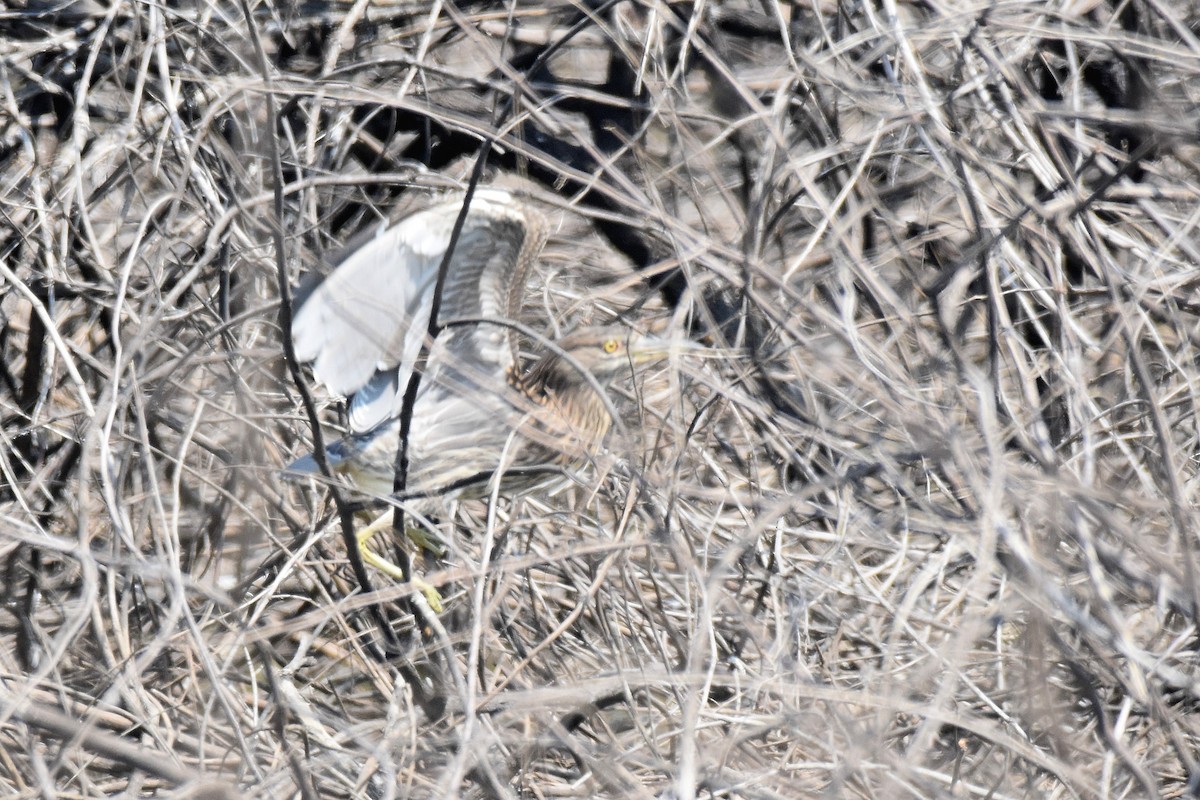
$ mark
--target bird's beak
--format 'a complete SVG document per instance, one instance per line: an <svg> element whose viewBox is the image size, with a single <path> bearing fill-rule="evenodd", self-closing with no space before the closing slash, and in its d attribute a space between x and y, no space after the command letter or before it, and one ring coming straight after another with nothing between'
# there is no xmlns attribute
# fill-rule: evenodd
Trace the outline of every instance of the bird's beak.
<svg viewBox="0 0 1200 800"><path fill-rule="evenodd" d="M627 343L627 351L635 366L667 358L676 354L681 354L703 348L700 344L681 338L669 339L650 334L634 334Z"/></svg>

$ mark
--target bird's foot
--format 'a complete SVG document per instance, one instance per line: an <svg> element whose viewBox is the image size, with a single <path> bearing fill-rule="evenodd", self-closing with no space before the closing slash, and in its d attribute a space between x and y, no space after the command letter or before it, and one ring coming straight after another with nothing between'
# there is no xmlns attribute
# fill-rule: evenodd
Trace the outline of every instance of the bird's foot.
<svg viewBox="0 0 1200 800"><path fill-rule="evenodd" d="M378 554L370 547L369 540L376 534L390 526L391 514L387 512L356 534L358 549L363 562L377 570L401 582L408 582L423 594L431 609L436 613L441 613L444 608L440 594L435 587L416 575L408 575L405 570ZM428 549L424 533L410 528L405 532L414 542ZM419 538L413 535L419 533Z"/></svg>

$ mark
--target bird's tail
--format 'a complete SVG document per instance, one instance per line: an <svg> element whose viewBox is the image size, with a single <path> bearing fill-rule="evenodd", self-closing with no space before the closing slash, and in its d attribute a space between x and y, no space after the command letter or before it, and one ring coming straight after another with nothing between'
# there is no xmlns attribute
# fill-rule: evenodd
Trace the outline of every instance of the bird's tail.
<svg viewBox="0 0 1200 800"><path fill-rule="evenodd" d="M313 453L309 453L295 460L283 468L282 473L288 477L299 477L308 476L321 473ZM326 450L327 459L331 469L337 472L350 455L344 441L338 441L329 445Z"/></svg>
<svg viewBox="0 0 1200 800"><path fill-rule="evenodd" d="M314 474L319 472L318 466L314 457L312 454L307 454L284 467L282 472L285 476L292 477Z"/></svg>
<svg viewBox="0 0 1200 800"><path fill-rule="evenodd" d="M398 442L397 421L391 420L369 431L357 433L330 444L326 449L327 461L332 472L349 478L360 492L385 497L392 493L394 481L394 464ZM320 472L313 454L308 454L296 460L283 469L283 475L292 478L319 476Z"/></svg>

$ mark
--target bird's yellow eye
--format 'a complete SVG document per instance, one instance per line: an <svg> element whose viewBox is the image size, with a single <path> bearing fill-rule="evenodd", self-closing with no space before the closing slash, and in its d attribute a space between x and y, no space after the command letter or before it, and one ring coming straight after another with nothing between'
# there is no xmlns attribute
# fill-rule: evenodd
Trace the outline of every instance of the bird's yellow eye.
<svg viewBox="0 0 1200 800"><path fill-rule="evenodd" d="M610 354L616 353L620 346L619 342L615 339L609 339L604 341L602 346L605 353Z"/></svg>

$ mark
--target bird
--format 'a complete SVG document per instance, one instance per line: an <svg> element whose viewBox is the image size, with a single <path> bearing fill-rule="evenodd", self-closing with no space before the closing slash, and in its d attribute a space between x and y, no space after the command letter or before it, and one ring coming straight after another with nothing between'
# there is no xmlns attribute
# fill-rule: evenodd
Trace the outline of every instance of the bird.
<svg viewBox="0 0 1200 800"><path fill-rule="evenodd" d="M329 466L360 493L383 500L392 496L404 393L425 344L428 356L411 414L405 498L447 499L489 495L495 479L502 495L526 491L587 462L602 444L613 422L603 389L619 376L669 353L665 340L614 324L582 328L544 346L543 352L522 368L515 332L526 289L527 272L545 244L547 225L542 215L501 187L478 187L471 196L457 192L399 221L372 229L297 306L290 331L297 361L312 364L314 376L334 394L349 397L348 435L327 448ZM452 246L438 314L440 329L434 341L426 341L439 267ZM391 574L364 545L382 527L386 514L358 535L365 560ZM311 453L291 463L284 471L293 476L319 472ZM456 240L453 229L465 202L468 206Z"/></svg>

